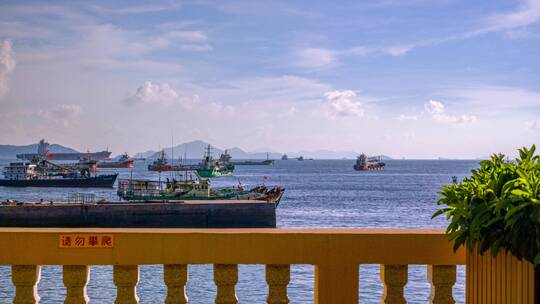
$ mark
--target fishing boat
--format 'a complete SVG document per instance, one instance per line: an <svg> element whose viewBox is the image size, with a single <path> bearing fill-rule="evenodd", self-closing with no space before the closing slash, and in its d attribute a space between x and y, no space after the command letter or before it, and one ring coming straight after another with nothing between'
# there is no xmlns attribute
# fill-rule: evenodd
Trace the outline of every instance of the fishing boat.
<svg viewBox="0 0 540 304"><path fill-rule="evenodd" d="M281 160L288 160L288 158L287 154L283 154L281 158Z"/></svg>
<svg viewBox="0 0 540 304"><path fill-rule="evenodd" d="M110 161L98 162L97 165L98 168L133 168L134 164L134 160L130 158L128 154L124 152L117 161Z"/></svg>
<svg viewBox="0 0 540 304"><path fill-rule="evenodd" d="M210 145L208 145L203 158L202 162L197 166L196 171L199 176L204 178L225 176L229 176L233 173L235 166L234 164L230 162L231 158L227 150L222 154L218 160L213 159Z"/></svg>
<svg viewBox="0 0 540 304"><path fill-rule="evenodd" d="M160 181L120 179L117 193L120 198L130 201L159 201L198 200L253 200L264 201L278 205L282 197L285 190L281 187L277 187L257 186L246 190L240 183L237 187L221 188L211 189L209 179L194 179L180 181L174 180Z"/></svg>
<svg viewBox="0 0 540 304"><path fill-rule="evenodd" d="M4 179L0 179L0 186L11 187L81 187L112 188L117 178L118 174L102 175L98 175L92 176L89 168L84 168L79 171L56 164L44 159L41 159L36 157L29 162L14 162L5 167L3 171Z"/></svg>
<svg viewBox="0 0 540 304"><path fill-rule="evenodd" d="M159 158L155 159L153 163L148 165L148 170L150 171L154 171L163 172L172 171L173 169L172 165L168 164L168 161L165 152L162 150L160 153Z"/></svg>
<svg viewBox="0 0 540 304"><path fill-rule="evenodd" d="M363 153L357 157L357 159L355 165L353 166L354 170L359 171L383 170L386 164L382 161L382 157L381 156L369 157Z"/></svg>

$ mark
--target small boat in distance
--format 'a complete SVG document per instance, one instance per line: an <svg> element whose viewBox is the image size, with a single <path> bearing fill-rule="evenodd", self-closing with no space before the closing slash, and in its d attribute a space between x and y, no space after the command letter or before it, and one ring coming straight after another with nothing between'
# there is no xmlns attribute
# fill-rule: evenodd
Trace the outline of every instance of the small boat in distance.
<svg viewBox="0 0 540 304"><path fill-rule="evenodd" d="M353 168L357 171L383 170L386 164L382 161L382 157L381 156L369 157L363 153L357 157L356 163Z"/></svg>
<svg viewBox="0 0 540 304"><path fill-rule="evenodd" d="M302 156L300 156L296 159L299 161L304 161L304 157Z"/></svg>
<svg viewBox="0 0 540 304"><path fill-rule="evenodd" d="M128 154L124 153L117 161L110 161L98 162L97 165L98 168L133 168L134 164L134 160L130 158Z"/></svg>
<svg viewBox="0 0 540 304"><path fill-rule="evenodd" d="M283 154L283 157L282 155L281 160L288 160L288 158L287 154Z"/></svg>

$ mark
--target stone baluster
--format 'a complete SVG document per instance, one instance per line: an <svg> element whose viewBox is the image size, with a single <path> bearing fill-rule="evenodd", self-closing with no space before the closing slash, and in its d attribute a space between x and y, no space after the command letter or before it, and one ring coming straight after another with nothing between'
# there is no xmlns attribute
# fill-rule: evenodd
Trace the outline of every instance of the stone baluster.
<svg viewBox="0 0 540 304"><path fill-rule="evenodd" d="M452 289L456 281L456 265L428 265L427 274L428 280L431 285L431 293L429 299L429 303L434 304L454 304L455 302L452 293Z"/></svg>
<svg viewBox="0 0 540 304"><path fill-rule="evenodd" d="M39 303L40 299L37 289L37 285L40 279L41 271L40 266L34 265L12 265L12 281L16 289L15 293L15 297L13 301L14 304L34 304Z"/></svg>
<svg viewBox="0 0 540 304"><path fill-rule="evenodd" d="M384 286L384 291L381 299L381 303L388 304L403 304L407 303L404 294L404 288L407 282L408 274L408 265L380 265L380 277L382 282Z"/></svg>
<svg viewBox="0 0 540 304"><path fill-rule="evenodd" d="M139 270L138 265L115 265L113 268L114 283L117 289L117 296L114 304L137 304L139 300L136 291L136 286L138 282L139 278Z"/></svg>
<svg viewBox="0 0 540 304"><path fill-rule="evenodd" d="M185 292L185 286L188 280L188 266L184 264L179 264L177 265L164 265L164 281L167 287L167 295L165 300L165 304L188 304L188 299Z"/></svg>
<svg viewBox="0 0 540 304"><path fill-rule="evenodd" d="M287 286L290 280L290 265L266 265L266 281L268 285L269 289L267 300L267 304L288 304L289 300L287 294Z"/></svg>
<svg viewBox="0 0 540 304"><path fill-rule="evenodd" d="M63 265L63 283L66 288L67 292L64 304L84 304L88 303L89 299L87 295L86 288L89 278L89 267L86 265Z"/></svg>
<svg viewBox="0 0 540 304"><path fill-rule="evenodd" d="M215 302L217 304L237 304L238 300L236 296L235 287L238 280L238 266L234 264L214 264L214 281L217 287L217 292Z"/></svg>

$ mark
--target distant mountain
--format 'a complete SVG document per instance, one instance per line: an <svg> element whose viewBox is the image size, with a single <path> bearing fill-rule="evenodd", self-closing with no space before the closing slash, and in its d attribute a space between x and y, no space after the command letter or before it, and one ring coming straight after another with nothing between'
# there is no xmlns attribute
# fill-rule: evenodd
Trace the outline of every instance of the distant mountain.
<svg viewBox="0 0 540 304"><path fill-rule="evenodd" d="M283 153L269 152L268 157L271 159L280 159L283 154L287 154L289 158L295 158L301 156L307 159L311 158L316 159L341 159L345 158L350 159L354 159L358 156L359 152L349 151L314 150L314 151L289 152ZM209 143L198 140L175 146L173 151L170 147L164 149L165 152L168 158L171 158L173 154L175 159L186 157L188 159L201 159ZM268 154L259 150L256 152L248 152L236 147L226 149L233 159L266 159ZM159 157L159 151L154 151L149 151L138 153L133 156L135 158L143 158L154 159ZM218 156L226 150L212 145L213 156L217 158ZM382 158L387 160L392 158L382 154Z"/></svg>
<svg viewBox="0 0 540 304"><path fill-rule="evenodd" d="M169 147L163 149L168 157L170 158L174 155L175 159L181 158L194 159L198 159L202 158L209 143L198 140L174 146L174 150ZM237 147L227 149L228 153L232 156L233 159L267 159L267 153L253 153L247 152ZM159 151L148 151L144 152L138 153L133 156L135 158L143 158L154 159L159 157ZM221 153L224 153L225 149L219 148L212 145L212 150L214 157L218 158ZM274 159L280 159L282 154L278 153L269 153L269 158Z"/></svg>
<svg viewBox="0 0 540 304"><path fill-rule="evenodd" d="M17 154L24 153L37 153L38 144L32 144L28 145L23 145L19 146L15 145L0 145L0 158L11 159L15 159ZM52 153L77 153L80 152L74 149L57 144L51 144L49 147L49 151Z"/></svg>

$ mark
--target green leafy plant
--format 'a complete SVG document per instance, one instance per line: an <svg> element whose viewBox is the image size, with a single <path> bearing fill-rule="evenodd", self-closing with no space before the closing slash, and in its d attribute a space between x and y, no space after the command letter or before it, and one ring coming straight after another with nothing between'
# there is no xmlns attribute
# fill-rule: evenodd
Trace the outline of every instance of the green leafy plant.
<svg viewBox="0 0 540 304"><path fill-rule="evenodd" d="M442 197L437 204L446 206L442 209L438 210L433 217L445 214L450 222L446 231L449 239L454 242L454 251L464 245L470 250L476 248L482 253L490 249L494 257L502 247L520 259L524 259L536 265L540 265L540 156L535 155L535 145L530 148L523 148L519 150L519 158L511 162L505 161L505 156L501 154L493 155L490 160L481 161L478 169L472 170L472 175L461 182L443 186L441 193Z"/></svg>

